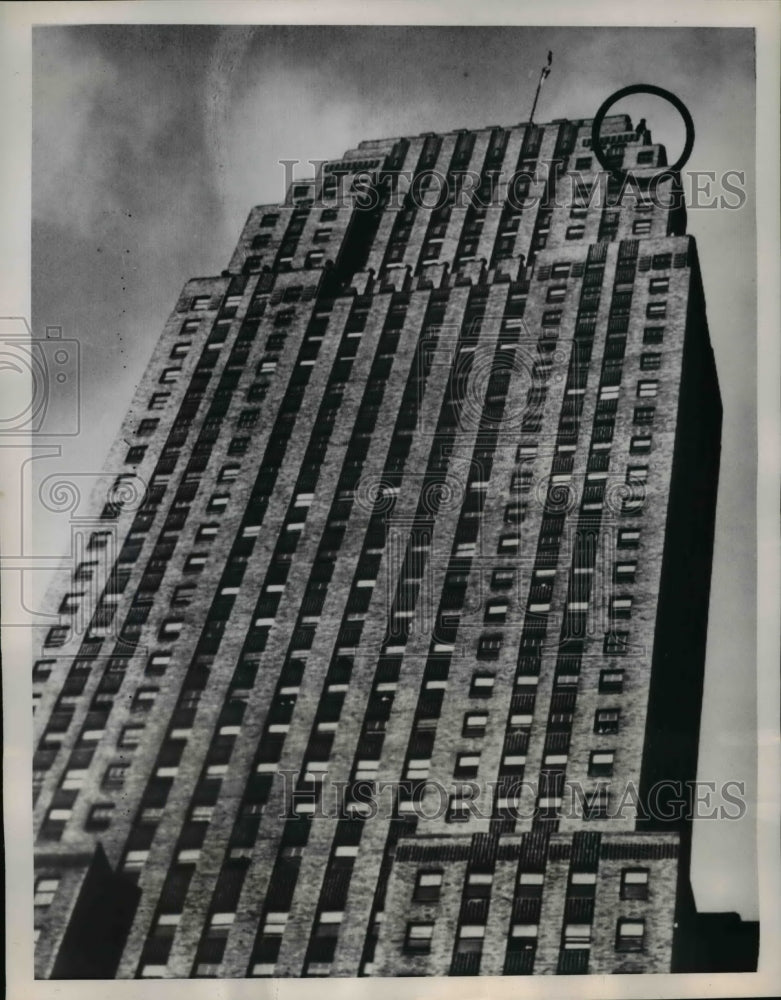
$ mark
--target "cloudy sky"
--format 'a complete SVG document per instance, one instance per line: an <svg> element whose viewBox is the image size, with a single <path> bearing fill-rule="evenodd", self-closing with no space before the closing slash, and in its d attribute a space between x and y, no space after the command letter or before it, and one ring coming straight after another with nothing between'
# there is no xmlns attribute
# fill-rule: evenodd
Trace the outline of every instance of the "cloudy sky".
<svg viewBox="0 0 781 1000"><path fill-rule="evenodd" d="M718 180L727 170L744 171L748 199L743 209L690 208L688 229L698 238L710 323L724 403L724 430L700 778L745 780L748 797L755 796L755 623L754 488L756 455L755 390L754 72L752 31L734 29L291 27L88 26L36 28L33 43L33 329L37 336L50 324L82 343L82 433L40 472L97 472L162 327L185 279L219 273L226 263L251 205L280 200L284 194L282 160L336 157L362 139L526 121L541 66L549 49L554 53L553 71L542 93L536 119L591 117L607 96L632 82L666 86L687 103L698 133L688 171L715 171ZM753 822L697 823L694 876L698 905L705 909L737 909L746 917L756 917L756 882ZM675 113L659 102L637 100L615 108L647 119L656 140L666 143L671 161L679 153L683 135ZM54 515L38 524L38 552L63 550L66 527Z"/></svg>

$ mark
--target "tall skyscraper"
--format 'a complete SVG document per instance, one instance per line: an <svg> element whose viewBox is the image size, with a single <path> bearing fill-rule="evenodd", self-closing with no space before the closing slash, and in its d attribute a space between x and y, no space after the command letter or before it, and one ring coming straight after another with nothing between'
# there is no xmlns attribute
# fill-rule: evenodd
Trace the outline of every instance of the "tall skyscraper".
<svg viewBox="0 0 781 1000"><path fill-rule="evenodd" d="M590 119L369 141L290 186L285 204L253 208L226 271L189 281L166 325L109 457L109 489L96 503L94 523L73 524L75 559L61 590L60 623L46 632L35 667L36 975L44 978L464 975L655 972L693 967L686 941L697 921L689 882L691 782L696 770L722 412L697 260L676 174L661 175L665 150L622 115L605 119L601 142L616 173L602 171L591 148Z"/></svg>

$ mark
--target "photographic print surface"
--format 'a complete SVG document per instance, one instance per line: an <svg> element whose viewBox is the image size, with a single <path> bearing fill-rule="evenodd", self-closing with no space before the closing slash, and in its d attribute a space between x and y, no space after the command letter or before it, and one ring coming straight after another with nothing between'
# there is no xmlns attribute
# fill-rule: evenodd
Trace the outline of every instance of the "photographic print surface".
<svg viewBox="0 0 781 1000"><path fill-rule="evenodd" d="M754 32L749 28L79 25L33 29L32 371L41 388L25 421L43 450L32 464L30 511L37 545L66 560L38 573L32 669L35 975L39 980L535 976L755 971L759 944L756 849L756 289Z"/></svg>

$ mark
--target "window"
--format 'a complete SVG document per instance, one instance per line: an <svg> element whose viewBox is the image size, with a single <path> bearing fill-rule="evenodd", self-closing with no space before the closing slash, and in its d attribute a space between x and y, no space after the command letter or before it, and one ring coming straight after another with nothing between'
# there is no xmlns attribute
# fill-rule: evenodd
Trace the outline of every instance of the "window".
<svg viewBox="0 0 781 1000"><path fill-rule="evenodd" d="M37 880L35 884L34 906L43 907L48 907L52 903L58 888L60 880L58 877L42 877Z"/></svg>
<svg viewBox="0 0 781 1000"><path fill-rule="evenodd" d="M666 317L667 309L667 302L648 302L646 309L646 316L649 318L662 318Z"/></svg>
<svg viewBox="0 0 781 1000"><path fill-rule="evenodd" d="M132 706L132 710L137 711L149 711L153 706L158 693L158 688L139 688L133 700Z"/></svg>
<svg viewBox="0 0 781 1000"><path fill-rule="evenodd" d="M200 526L196 535L196 541L198 542L209 541L216 536L218 529L218 525L214 524L205 524Z"/></svg>
<svg viewBox="0 0 781 1000"><path fill-rule="evenodd" d="M632 869L624 869L621 874L620 899L646 900L648 896L649 870L640 868L634 868Z"/></svg>
<svg viewBox="0 0 781 1000"><path fill-rule="evenodd" d="M545 327L557 326L561 323L562 310L550 310L542 313L542 326Z"/></svg>
<svg viewBox="0 0 781 1000"><path fill-rule="evenodd" d="M240 465L235 463L224 465L219 473L218 480L220 483L232 481L236 479L240 472Z"/></svg>
<svg viewBox="0 0 781 1000"><path fill-rule="evenodd" d="M248 449L250 441L250 437L237 436L232 438L229 444L228 453L232 455L235 454L244 454Z"/></svg>
<svg viewBox="0 0 781 1000"><path fill-rule="evenodd" d="M70 631L68 626L55 626L50 628L46 636L44 643L45 647L58 647L63 646L66 642Z"/></svg>
<svg viewBox="0 0 781 1000"><path fill-rule="evenodd" d="M60 614L73 614L77 612L80 604L80 598L84 596L84 590L77 592L70 592L66 594L61 602L58 610Z"/></svg>
<svg viewBox="0 0 781 1000"><path fill-rule="evenodd" d="M658 277L654 278L651 278L649 284L649 293L654 294L666 293L669 288L669 277Z"/></svg>
<svg viewBox="0 0 781 1000"><path fill-rule="evenodd" d="M415 902L437 902L440 897L441 887L443 879L443 871L422 871L418 873L413 898Z"/></svg>
<svg viewBox="0 0 781 1000"><path fill-rule="evenodd" d="M164 674L171 661L171 653L154 653L147 659L146 674L153 676L158 676Z"/></svg>
<svg viewBox="0 0 781 1000"><path fill-rule="evenodd" d="M90 810L85 824L85 828L91 830L100 830L107 829L110 825L113 815L114 807L114 803L97 803Z"/></svg>
<svg viewBox="0 0 781 1000"><path fill-rule="evenodd" d="M434 924L430 922L423 923L415 922L408 923L404 947L407 952L426 953L430 952L431 940L433 933Z"/></svg>
<svg viewBox="0 0 781 1000"><path fill-rule="evenodd" d="M210 296L206 295L197 296L192 299L191 306L191 311L203 311L208 310L210 302Z"/></svg>
<svg viewBox="0 0 781 1000"><path fill-rule="evenodd" d="M638 219L633 224L632 230L634 235L646 235L651 233L651 219Z"/></svg>
<svg viewBox="0 0 781 1000"><path fill-rule="evenodd" d="M159 392L157 393L153 393L148 404L148 409L153 410L160 410L164 408L171 395L171 392Z"/></svg>
<svg viewBox="0 0 781 1000"><path fill-rule="evenodd" d="M477 776L480 758L480 754L468 753L461 753L457 755L454 776L457 778L472 778Z"/></svg>
<svg viewBox="0 0 781 1000"><path fill-rule="evenodd" d="M596 885L596 873L590 872L573 872L570 877L568 892L570 896L580 898L593 898L595 893Z"/></svg>
<svg viewBox="0 0 781 1000"><path fill-rule="evenodd" d="M664 332L665 327L657 326L644 327L643 339L643 343L648 345L655 344L659 344L663 342Z"/></svg>
<svg viewBox="0 0 781 1000"><path fill-rule="evenodd" d="M163 370L159 378L159 382L162 384L175 384L182 370L180 366L174 366L172 367L168 367Z"/></svg>
<svg viewBox="0 0 781 1000"><path fill-rule="evenodd" d="M644 406L640 407L634 407L633 422L637 424L645 425L653 423L655 412L655 406Z"/></svg>
<svg viewBox="0 0 781 1000"><path fill-rule="evenodd" d="M616 734L619 730L620 710L616 708L608 708L604 709L598 709L595 714L594 725L594 733L601 735Z"/></svg>
<svg viewBox="0 0 781 1000"><path fill-rule="evenodd" d="M146 446L134 446L128 449L125 459L125 464L136 464L142 461L145 455L147 449Z"/></svg>
<svg viewBox="0 0 781 1000"><path fill-rule="evenodd" d="M159 419L147 418L140 421L136 432L138 436L148 436L154 433L159 424Z"/></svg>
<svg viewBox="0 0 781 1000"><path fill-rule="evenodd" d="M207 512L212 513L218 513L223 511L229 503L230 495L225 493L212 495L207 506Z"/></svg>
<svg viewBox="0 0 781 1000"><path fill-rule="evenodd" d="M480 637L477 650L477 659L491 660L498 659L501 649L504 637L500 634L487 634Z"/></svg>
<svg viewBox="0 0 781 1000"><path fill-rule="evenodd" d="M588 773L590 777L608 777L612 776L614 763L615 751L595 751L590 754Z"/></svg>
<svg viewBox="0 0 781 1000"><path fill-rule="evenodd" d="M514 585L515 579L515 571L512 569L504 569L500 568L494 570L491 579L491 587L494 589L509 589Z"/></svg>
<svg viewBox="0 0 781 1000"><path fill-rule="evenodd" d="M563 301L566 295L566 288L565 284L560 286L552 286L548 288L546 300L548 302L559 302Z"/></svg>
<svg viewBox="0 0 781 1000"><path fill-rule="evenodd" d="M658 388L658 380L655 379L651 380L642 380L637 383L637 396L640 398L654 398L657 396Z"/></svg>
<svg viewBox="0 0 781 1000"><path fill-rule="evenodd" d="M641 454L648 453L651 449L652 441L652 437L650 434L634 435L630 441L630 454Z"/></svg>
<svg viewBox="0 0 781 1000"><path fill-rule="evenodd" d="M640 367L642 371L658 370L661 366L662 355L659 353L651 352L641 354Z"/></svg>
<svg viewBox="0 0 781 1000"><path fill-rule="evenodd" d="M568 227L566 231L566 240L577 240L582 238L585 232L585 226L581 224L577 224Z"/></svg>
<svg viewBox="0 0 781 1000"><path fill-rule="evenodd" d="M624 672L622 669L604 669L600 671L599 689L600 693L619 693L623 690Z"/></svg>
<svg viewBox="0 0 781 1000"><path fill-rule="evenodd" d="M472 871L467 877L464 893L465 897L469 899L488 898L491 894L491 889L493 882L493 875L488 872L482 872Z"/></svg>
<svg viewBox="0 0 781 1000"><path fill-rule="evenodd" d="M617 924L616 939L616 950L624 952L638 952L643 950L644 946L645 923L644 920L636 920L623 918L618 920Z"/></svg>
<svg viewBox="0 0 781 1000"><path fill-rule="evenodd" d="M204 554L192 554L187 559L184 565L184 573L191 573L200 572L203 568L207 560L207 556Z"/></svg>
<svg viewBox="0 0 781 1000"><path fill-rule="evenodd" d="M169 355L169 358L175 360L185 358L193 342L188 340L186 341L179 341L174 344Z"/></svg>
<svg viewBox="0 0 781 1000"><path fill-rule="evenodd" d="M541 898L544 881L544 873L523 872L519 875L517 895L523 898Z"/></svg>
<svg viewBox="0 0 781 1000"><path fill-rule="evenodd" d="M498 623L506 620L509 605L506 600L491 600L486 603L485 618L487 622Z"/></svg>
<svg viewBox="0 0 781 1000"><path fill-rule="evenodd" d="M621 529L618 531L617 544L617 548L635 548L639 547L640 533L639 529Z"/></svg>
<svg viewBox="0 0 781 1000"><path fill-rule="evenodd" d="M102 784L103 789L118 789L123 787L127 773L129 769L129 765L125 763L114 764L109 765L104 773Z"/></svg>
<svg viewBox="0 0 781 1000"><path fill-rule="evenodd" d="M32 673L33 679L35 681L43 681L47 680L56 663L55 659L43 659L35 662Z"/></svg>
<svg viewBox="0 0 781 1000"><path fill-rule="evenodd" d="M162 641L172 641L178 638L183 628L183 623L182 619L169 618L163 621L160 627L158 635Z"/></svg>
<svg viewBox="0 0 781 1000"><path fill-rule="evenodd" d="M624 655L628 652L629 636L628 632L620 631L622 632L615 632L607 633L604 640L604 651L605 655L615 656Z"/></svg>
<svg viewBox="0 0 781 1000"><path fill-rule="evenodd" d="M563 943L564 949L581 948L589 948L591 941L591 924L577 924L571 923L564 926Z"/></svg>
<svg viewBox="0 0 781 1000"><path fill-rule="evenodd" d="M592 162L592 157L578 157L575 161L575 170L587 170L591 168Z"/></svg>
<svg viewBox="0 0 781 1000"><path fill-rule="evenodd" d="M94 571L95 571L99 565L97 560L79 563L74 574L74 580L81 582L93 580Z"/></svg>
<svg viewBox="0 0 781 1000"><path fill-rule="evenodd" d="M637 563L636 561L617 562L614 567L613 579L615 583L629 583L634 582L636 573Z"/></svg>
<svg viewBox="0 0 781 1000"><path fill-rule="evenodd" d="M260 226L264 228L269 228L273 227L278 223L279 215L275 213L268 213L263 215L260 222Z"/></svg>
<svg viewBox="0 0 781 1000"><path fill-rule="evenodd" d="M118 745L125 748L133 748L139 745L141 741L144 728L143 725L137 724L135 725L129 725L124 727L119 738Z"/></svg>
<svg viewBox="0 0 781 1000"><path fill-rule="evenodd" d="M488 713L476 713L472 712L464 715L462 735L466 737L480 737L485 735L488 718Z"/></svg>
<svg viewBox="0 0 781 1000"><path fill-rule="evenodd" d="M630 618L633 602L632 596L615 596L611 599L610 606L610 613L613 620L618 618L625 619Z"/></svg>
<svg viewBox="0 0 781 1000"><path fill-rule="evenodd" d="M654 156L654 151L652 150L642 150L638 152L636 162L638 166L652 164Z"/></svg>
<svg viewBox="0 0 781 1000"><path fill-rule="evenodd" d="M446 819L447 822L467 822L470 814L469 799L459 794L449 796L448 809Z"/></svg>
<svg viewBox="0 0 781 1000"><path fill-rule="evenodd" d="M171 607L184 607L188 606L195 594L195 584L184 584L176 587L171 599Z"/></svg>

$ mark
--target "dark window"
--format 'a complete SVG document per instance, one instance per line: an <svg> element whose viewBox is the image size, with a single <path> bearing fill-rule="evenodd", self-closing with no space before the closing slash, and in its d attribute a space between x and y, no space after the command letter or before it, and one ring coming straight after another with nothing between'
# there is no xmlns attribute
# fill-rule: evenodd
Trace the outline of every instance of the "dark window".
<svg viewBox="0 0 781 1000"><path fill-rule="evenodd" d="M661 367L661 362L662 354L654 352L653 353L650 352L641 354L640 367L642 371L657 370Z"/></svg>
<svg viewBox="0 0 781 1000"><path fill-rule="evenodd" d="M485 672L476 672L472 678L470 689L470 697L481 698L485 698L492 697L495 679L493 674Z"/></svg>
<svg viewBox="0 0 781 1000"><path fill-rule="evenodd" d="M655 412L655 407L653 406L634 407L633 422L637 424L645 425L653 423Z"/></svg>
<svg viewBox="0 0 781 1000"><path fill-rule="evenodd" d="M605 655L615 656L626 655L628 651L629 639L629 632L623 631L606 633L604 641L604 651Z"/></svg>
<svg viewBox="0 0 781 1000"><path fill-rule="evenodd" d="M600 671L599 690L602 693L619 693L623 690L624 672L622 669L605 669Z"/></svg>
<svg viewBox="0 0 781 1000"><path fill-rule="evenodd" d="M47 647L58 647L62 646L66 643L69 633L69 626L53 626L48 632L44 644Z"/></svg>
<svg viewBox="0 0 781 1000"><path fill-rule="evenodd" d="M114 807L114 803L98 803L91 808L85 823L85 828L89 830L100 830L107 829L110 825L113 814Z"/></svg>
<svg viewBox="0 0 781 1000"><path fill-rule="evenodd" d="M644 950L645 921L641 919L623 918L618 920L616 934L616 950L623 952L639 952Z"/></svg>
<svg viewBox="0 0 781 1000"><path fill-rule="evenodd" d="M480 737L485 735L488 718L488 714L483 712L477 713L471 712L464 715L462 734L465 737Z"/></svg>
<svg viewBox="0 0 781 1000"><path fill-rule="evenodd" d="M498 568L493 571L491 582L492 589L506 589L510 588L514 585L515 577L515 571L511 569Z"/></svg>
<svg viewBox="0 0 781 1000"><path fill-rule="evenodd" d="M404 947L405 951L419 953L429 953L430 951L434 925L430 922L423 923L415 922L410 922L407 926Z"/></svg>
<svg viewBox="0 0 781 1000"><path fill-rule="evenodd" d="M437 902L440 896L443 874L442 870L423 870L418 873L413 898L417 902Z"/></svg>
<svg viewBox="0 0 781 1000"><path fill-rule="evenodd" d="M492 660L499 657L503 641L503 637L501 633L495 634L487 634L480 637L477 650L477 658Z"/></svg>
<svg viewBox="0 0 781 1000"><path fill-rule="evenodd" d="M588 773L589 777L608 777L612 776L613 772L615 753L611 750L598 751L593 751L590 755Z"/></svg>
<svg viewBox="0 0 781 1000"><path fill-rule="evenodd" d="M479 753L467 752L457 754L454 776L457 778L473 778L477 776L479 765Z"/></svg>
<svg viewBox="0 0 781 1000"><path fill-rule="evenodd" d="M620 710L616 708L610 708L608 709L598 709L595 714L594 728L594 732L601 735L614 734L619 731L620 714Z"/></svg>
<svg viewBox="0 0 781 1000"><path fill-rule="evenodd" d="M648 896L649 870L642 868L633 868L629 869L623 869L621 874L620 899L642 900L646 900Z"/></svg>
<svg viewBox="0 0 781 1000"><path fill-rule="evenodd" d="M643 344L657 344L662 343L664 335L664 327L653 326L644 328L643 339Z"/></svg>

